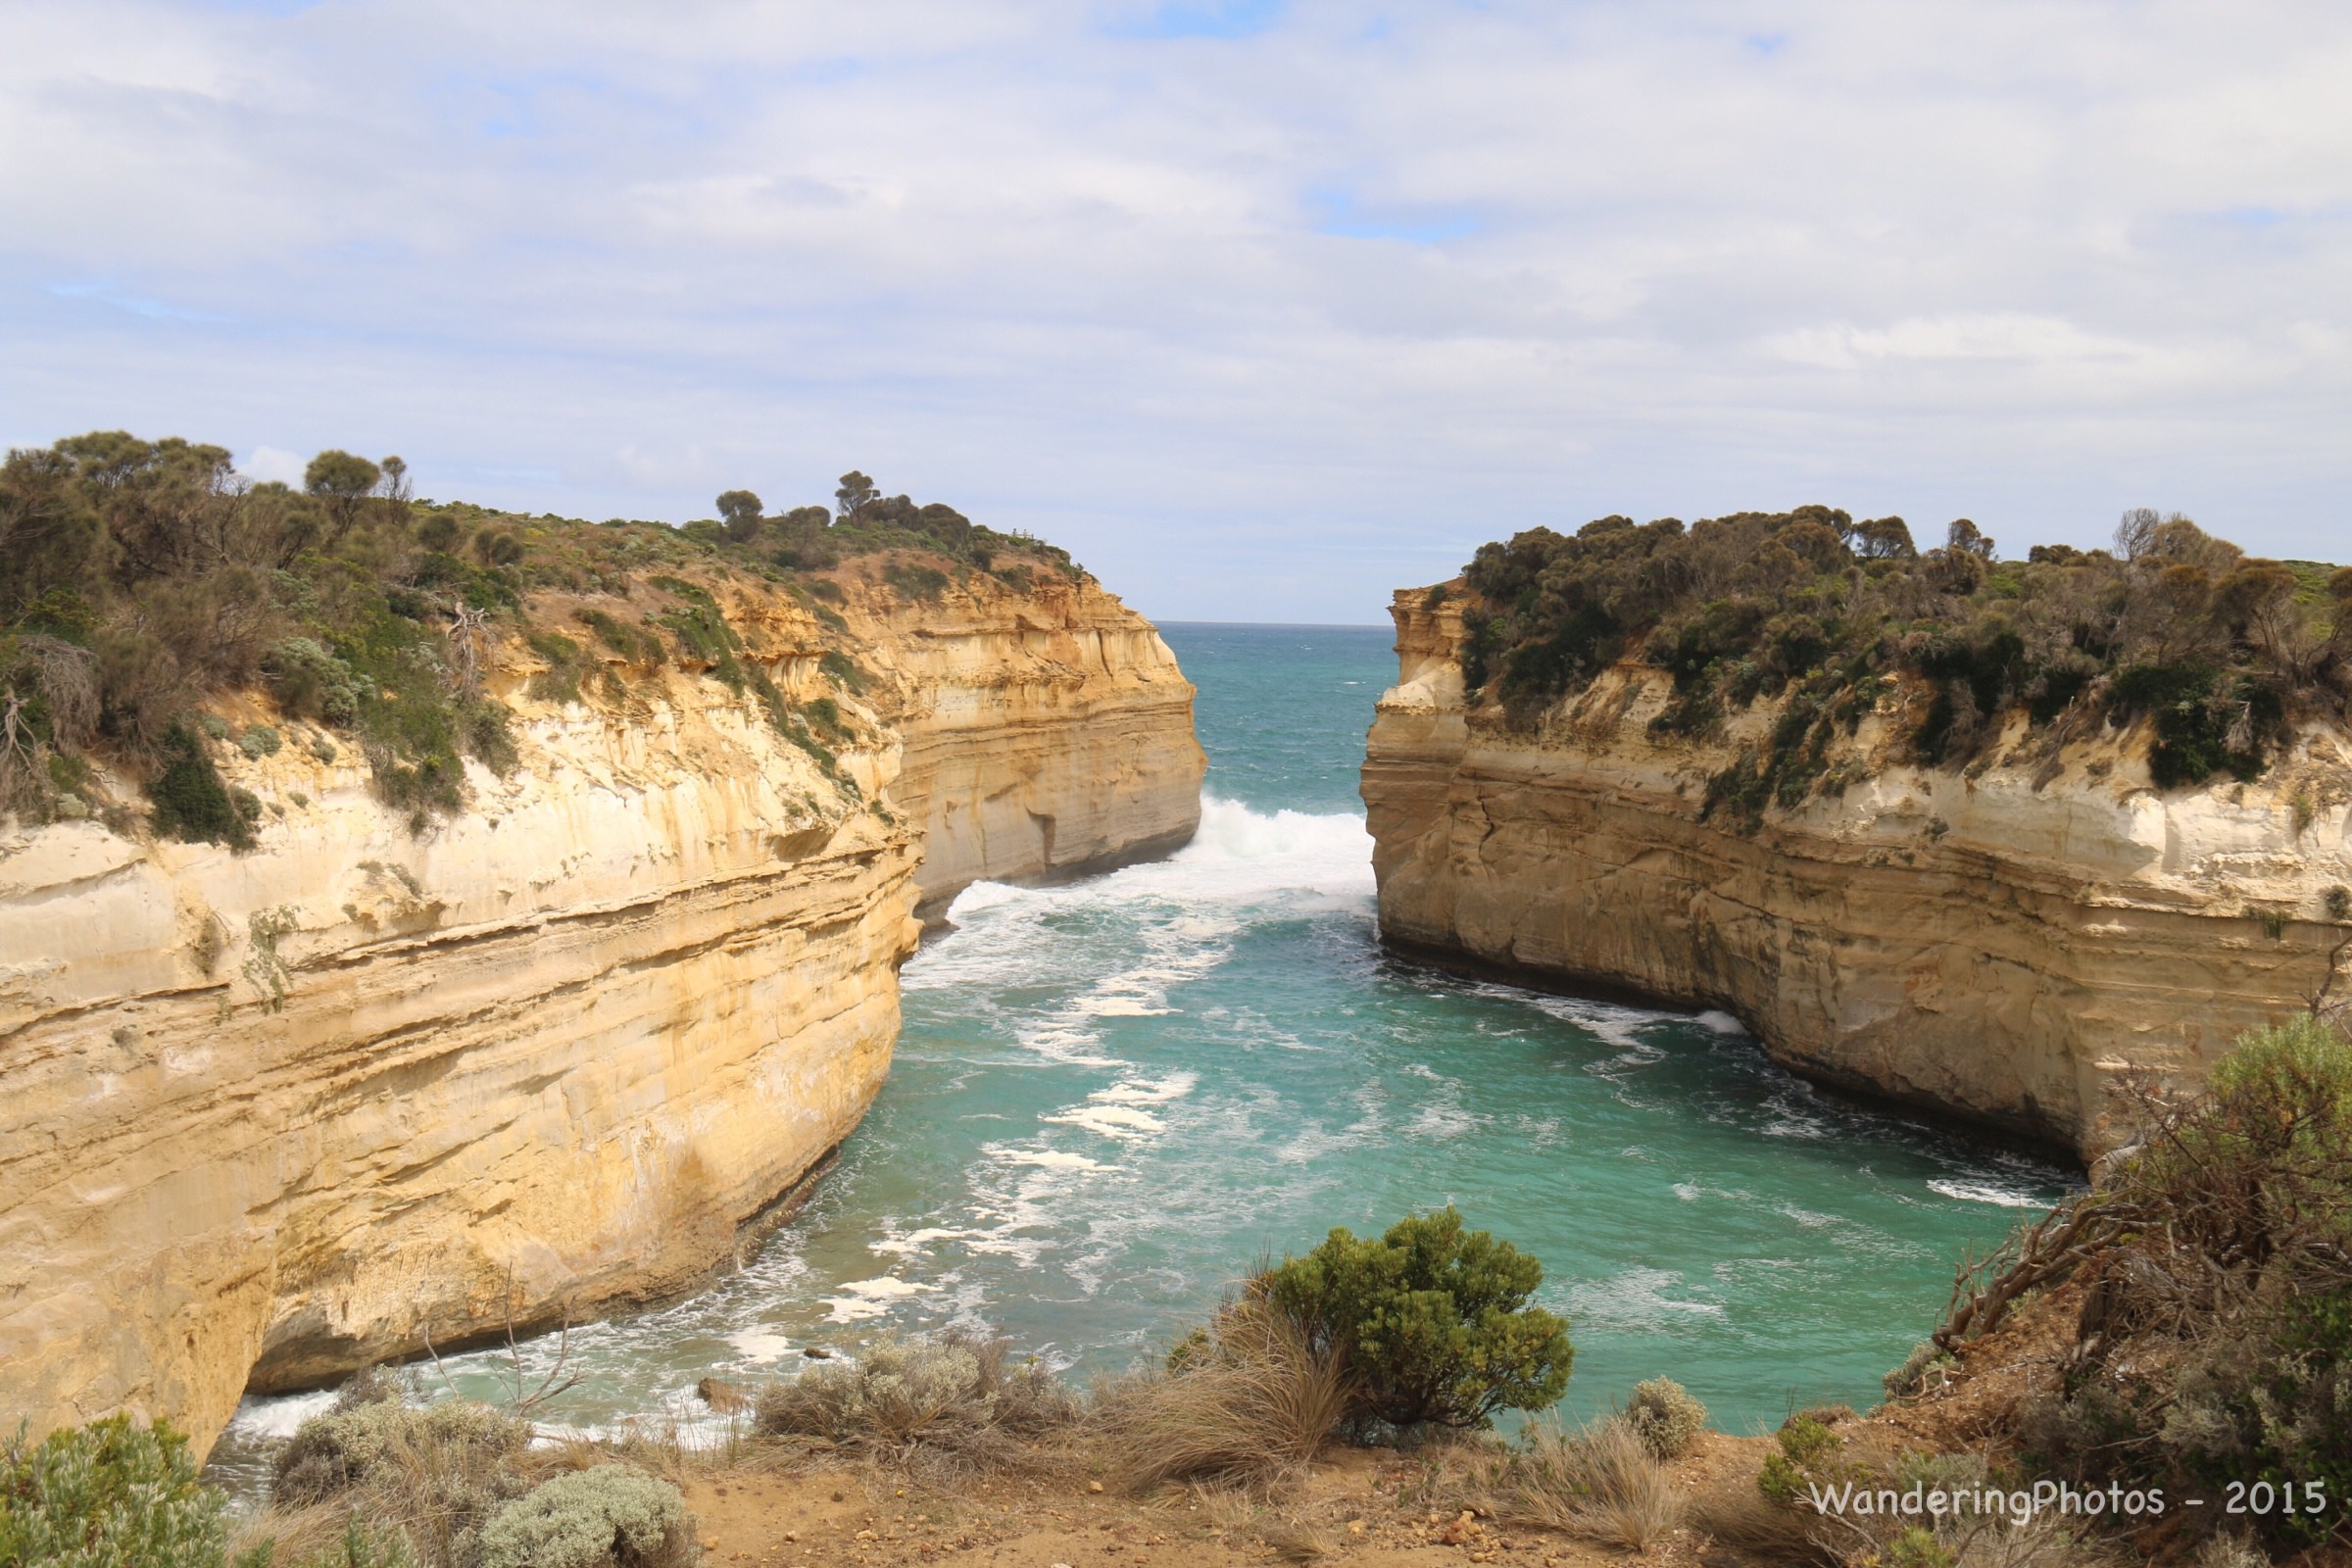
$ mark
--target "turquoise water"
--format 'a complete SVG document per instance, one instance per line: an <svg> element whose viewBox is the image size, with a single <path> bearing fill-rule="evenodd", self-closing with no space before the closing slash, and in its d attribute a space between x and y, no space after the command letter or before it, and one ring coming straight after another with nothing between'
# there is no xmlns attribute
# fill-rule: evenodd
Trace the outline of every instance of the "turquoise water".
<svg viewBox="0 0 2352 1568"><path fill-rule="evenodd" d="M697 1378L789 1374L807 1345L851 1351L877 1332L981 1323L1085 1375L1156 1354L1256 1259L1312 1245L1334 1224L1376 1231L1409 1208L1449 1202L1544 1261L1544 1303L1568 1316L1578 1352L1568 1408L1590 1411L1650 1375L1674 1375L1735 1430L1781 1418L1795 1401L1866 1402L1943 1306L1954 1259L2063 1192L2063 1175L1828 1099L1769 1064L1737 1023L1541 995L1422 970L1381 954L1355 775L1374 701L1396 670L1386 630L1174 625L1164 631L1200 690L1198 728L1211 760L1200 838L1173 858L1053 889L975 886L905 972L905 1028L890 1082L808 1207L742 1271L676 1307L575 1332L572 1366L587 1377L557 1412L581 1427L691 1404ZM319 1396L248 1402L242 1435L287 1430ZM458 1384L490 1395L496 1357L456 1361Z"/></svg>

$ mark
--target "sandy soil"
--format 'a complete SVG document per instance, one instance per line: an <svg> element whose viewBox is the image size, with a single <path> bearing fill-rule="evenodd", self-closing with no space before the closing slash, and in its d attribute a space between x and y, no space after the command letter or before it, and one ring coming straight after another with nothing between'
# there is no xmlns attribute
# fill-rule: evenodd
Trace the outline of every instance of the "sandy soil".
<svg viewBox="0 0 2352 1568"><path fill-rule="evenodd" d="M1572 1568L1624 1564L1649 1568L1701 1568L1704 1543L1687 1531L1643 1554L1616 1551L1544 1531L1506 1525L1453 1505L1433 1505L1430 1465L1384 1451L1337 1450L1276 1508L1184 1491L1137 1498L1089 1481L982 1483L954 1495L928 1491L868 1471L763 1472L747 1468L693 1480L686 1487L708 1561L715 1565L871 1565L966 1563L996 1568L1233 1568L1283 1561L1361 1564L1368 1568L1448 1568L1467 1563ZM1727 1467L1754 1467L1753 1442L1710 1435L1678 1470L1685 1485L1695 1488ZM1729 1558L1706 1551L1703 1568L1728 1568Z"/></svg>

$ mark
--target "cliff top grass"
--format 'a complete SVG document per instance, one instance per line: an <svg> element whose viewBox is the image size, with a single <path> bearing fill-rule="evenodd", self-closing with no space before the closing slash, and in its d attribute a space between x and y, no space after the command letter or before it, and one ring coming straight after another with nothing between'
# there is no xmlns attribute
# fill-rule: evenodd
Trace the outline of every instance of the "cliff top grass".
<svg viewBox="0 0 2352 1568"><path fill-rule="evenodd" d="M464 809L467 758L503 773L515 765L511 710L492 678L502 651L518 642L541 666L528 683L533 698L575 702L626 678L610 667L584 692L600 643L635 673L671 662L757 700L770 721L851 791L829 747L846 737L837 703L789 704L746 652L710 589L731 579L781 586L846 641L839 569L852 561L910 601L936 598L954 579L986 572L1014 590L1086 575L1059 547L976 525L950 507L883 496L863 473L845 474L832 507L802 507L771 517L748 490L720 497L721 518L671 525L617 518L601 522L414 499L405 464L328 450L311 461L302 487L240 478L225 448L111 431L10 452L0 467L0 810L36 822L99 808L111 827L247 846L260 803L223 783L214 757L232 743L259 757L279 741L270 725L232 735L207 706L229 691L267 691L284 716L339 732L360 748L377 793L421 831L433 816ZM91 801L99 760L144 784L152 814ZM830 649L821 667L845 691L860 676L848 653Z"/></svg>
<svg viewBox="0 0 2352 1568"><path fill-rule="evenodd" d="M1522 728L1618 661L1638 658L1670 673L1675 695L1651 727L1660 736L1714 737L1730 711L1785 698L1767 756L1717 780L1716 798L1754 819L1768 805L1797 805L1822 777L1831 740L1853 732L1886 693L1901 691L1909 759L1927 766L1961 767L1978 758L2020 710L2034 728L2153 718L2149 768L2160 789L2198 784L2220 773L2254 779L2302 720L2342 716L2352 690L2352 571L2317 563L2255 559L2180 515L2127 513L2110 551L2035 545L2024 560L2006 559L1971 520L1951 522L1942 544L1922 551L1899 516L1857 521L1844 512L1817 506L1698 520L1601 518L1567 536L1540 527L1481 547L1464 573L1465 682Z"/></svg>

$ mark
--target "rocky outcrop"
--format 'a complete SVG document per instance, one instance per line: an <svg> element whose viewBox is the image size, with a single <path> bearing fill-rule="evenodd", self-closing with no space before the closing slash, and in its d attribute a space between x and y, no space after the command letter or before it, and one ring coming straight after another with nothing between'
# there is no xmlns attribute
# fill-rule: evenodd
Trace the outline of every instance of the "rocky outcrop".
<svg viewBox="0 0 2352 1568"><path fill-rule="evenodd" d="M470 764L468 810L429 824L379 803L353 749L249 703L221 717L278 722L285 744L260 759L218 747L224 773L263 805L251 853L121 835L84 818L0 836L0 1423L45 1427L121 1410L168 1415L208 1444L244 1391L300 1387L389 1356L678 1294L728 1258L791 1199L860 1117L888 1071L925 847L952 868L919 884L935 894L979 876L1027 876L1181 840L1199 812L1189 687L1151 626L1097 588L954 588L929 604L843 572L833 601L738 585L717 590L743 657L798 711L825 713L826 742L786 736L750 692L694 671L605 662L577 703L534 700L531 656L511 644L498 684L515 712L519 764L504 779Z"/></svg>
<svg viewBox="0 0 2352 1568"><path fill-rule="evenodd" d="M1197 828L1205 759L1193 736L1193 689L1154 627L1092 581L1041 583L1023 592L974 573L926 600L853 580L844 610L894 693L883 702L905 741L905 759L894 797L920 829L926 850L917 876L924 911L937 911L974 880L1024 881L1067 876L1167 852L1189 841Z"/></svg>
<svg viewBox="0 0 2352 1568"><path fill-rule="evenodd" d="M1774 708L1761 702L1703 744L1650 732L1671 689L1661 670L1622 664L1523 731L1463 698L1459 603L1417 589L1396 597L1401 682L1381 699L1363 772L1384 939L1410 951L1508 967L1537 982L1612 988L1737 1014L1787 1064L1815 1078L2090 1156L2113 1137L2109 1084L2130 1065L2191 1081L2243 1029L2298 1013L2340 968L2348 926L2332 890L2352 884L2352 736L2316 725L2258 782L2160 793L2148 781L2143 734L2095 730L2060 744L2015 725L1962 773L1898 765L1893 693L1852 738L1853 777L1748 827L1707 809L1708 783L1770 733Z"/></svg>

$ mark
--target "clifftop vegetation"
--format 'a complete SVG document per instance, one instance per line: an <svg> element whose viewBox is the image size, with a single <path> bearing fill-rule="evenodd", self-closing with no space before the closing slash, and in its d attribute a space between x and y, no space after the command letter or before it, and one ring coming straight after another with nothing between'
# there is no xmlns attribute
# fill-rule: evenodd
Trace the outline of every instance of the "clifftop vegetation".
<svg viewBox="0 0 2352 1568"><path fill-rule="evenodd" d="M1953 521L1942 544L1922 551L1900 517L1856 520L1844 512L1810 506L1788 514L1744 513L1691 523L1602 517L1569 537L1541 527L1481 547L1467 570L1465 680L1498 703L1507 720L1522 725L1621 659L1641 658L1671 672L1676 696L1652 729L1699 738L1759 698L1786 699L1768 756L1717 783L1719 796L1752 817L1768 804L1794 806L1825 776L1830 741L1854 731L1883 695L1900 691L1911 760L1955 768L1974 760L2019 710L2035 728L2154 719L2150 768L2160 788L2194 784L2220 773L2255 778L2299 717L2342 713L2352 690L2352 568L2252 558L2180 516L2127 513L2111 551L2035 545L2024 561L2004 560L1973 521Z"/></svg>
<svg viewBox="0 0 2352 1568"><path fill-rule="evenodd" d="M136 831L141 813L92 799L98 759L144 784L158 832L244 846L261 803L223 784L214 757L231 743L258 758L283 744L271 725L232 734L204 705L225 691L267 690L284 716L333 732L359 748L381 798L410 811L413 828L464 806L466 758L503 773L516 761L507 707L494 677L507 648L527 648L534 698L628 702L628 681L671 662L755 699L777 730L818 760L848 791L828 745L846 737L837 703L788 704L725 621L710 588L730 580L763 580L792 593L836 632L841 586L824 573L861 557L906 598L933 599L956 577L986 571L1015 589L1084 574L1058 547L975 525L951 508L884 497L863 473L845 474L832 509L806 506L772 518L749 491L719 497L720 518L673 526L615 518L602 523L415 499L405 464L328 450L311 461L301 488L238 477L226 449L172 438L150 442L117 430L73 437L45 449L12 451L0 467L0 811L38 821L99 809L118 831ZM836 648L821 666L846 691L860 680L853 659Z"/></svg>

